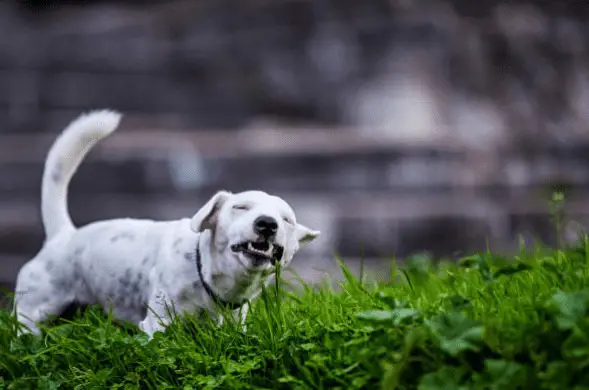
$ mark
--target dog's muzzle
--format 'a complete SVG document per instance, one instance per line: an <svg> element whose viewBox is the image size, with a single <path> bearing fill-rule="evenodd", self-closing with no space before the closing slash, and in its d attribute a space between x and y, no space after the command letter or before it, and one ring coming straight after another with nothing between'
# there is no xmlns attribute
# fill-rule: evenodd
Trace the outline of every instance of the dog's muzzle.
<svg viewBox="0 0 589 390"><path fill-rule="evenodd" d="M233 252L245 254L253 260L253 266L259 266L267 262L269 262L274 265L281 260L285 249L281 246L267 240L260 242L248 241L238 244L232 245L231 248Z"/></svg>

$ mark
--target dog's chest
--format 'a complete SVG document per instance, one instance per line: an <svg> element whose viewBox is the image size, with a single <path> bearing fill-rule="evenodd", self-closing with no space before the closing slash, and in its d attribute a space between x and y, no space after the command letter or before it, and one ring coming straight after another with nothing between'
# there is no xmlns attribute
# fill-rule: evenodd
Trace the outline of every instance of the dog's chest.
<svg viewBox="0 0 589 390"><path fill-rule="evenodd" d="M238 301L245 299L250 299L258 295L262 288L262 286L267 284L267 277L264 277L260 272L251 274L235 276L223 275L214 275L212 281L215 288L222 296L229 300Z"/></svg>

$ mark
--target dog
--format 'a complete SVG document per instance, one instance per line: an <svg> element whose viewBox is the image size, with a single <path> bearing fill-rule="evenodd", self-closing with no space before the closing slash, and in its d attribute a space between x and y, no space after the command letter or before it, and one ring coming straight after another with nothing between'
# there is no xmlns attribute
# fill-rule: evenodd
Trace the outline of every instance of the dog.
<svg viewBox="0 0 589 390"><path fill-rule="evenodd" d="M116 219L94 222L79 228L75 227L68 213L67 198L69 182L86 155L97 142L114 132L122 117L119 112L108 110L96 110L81 115L70 123L56 140L47 155L42 181L41 212L46 239L39 253L21 268L17 277L14 312L18 321L26 327L19 332L41 334L39 325L50 316L58 316L71 304L90 305L100 304L105 311L112 311L113 318L135 324L151 338L156 331L164 332L177 313L197 314L207 311L222 324L222 307L228 308L237 320L244 324L250 303L276 275L277 267L287 268L298 249L317 238L321 234L297 222L294 211L285 200L261 191L248 191L237 193L220 190L190 218L168 221L156 221L144 219Z"/></svg>

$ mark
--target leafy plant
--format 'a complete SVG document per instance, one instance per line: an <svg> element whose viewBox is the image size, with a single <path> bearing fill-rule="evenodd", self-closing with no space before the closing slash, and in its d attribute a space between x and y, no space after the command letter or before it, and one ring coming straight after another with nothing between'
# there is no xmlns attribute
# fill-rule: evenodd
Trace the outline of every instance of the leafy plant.
<svg viewBox="0 0 589 390"><path fill-rule="evenodd" d="M447 262L441 267L425 254L414 256L408 264L393 264L389 283L370 283L355 276L349 268L340 262L342 277L338 287L327 281L317 286L310 286L295 278L288 282L294 286L285 292L279 283L268 288L252 306L245 333L233 320L218 328L207 316L179 318L165 333L158 333L151 341L134 327L116 325L97 308L91 308L70 321L58 321L56 325L44 328L43 337L16 336L14 319L8 311L0 309L0 389L270 389L502 389L589 389L589 241L585 236L578 246L566 249L537 248L534 252L522 247L518 256L500 256L489 251L466 257L456 264Z"/></svg>

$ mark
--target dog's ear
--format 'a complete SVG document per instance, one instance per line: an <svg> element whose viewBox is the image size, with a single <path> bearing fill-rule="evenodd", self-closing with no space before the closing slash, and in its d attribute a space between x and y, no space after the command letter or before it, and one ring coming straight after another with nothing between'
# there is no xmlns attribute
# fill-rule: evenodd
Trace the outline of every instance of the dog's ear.
<svg viewBox="0 0 589 390"><path fill-rule="evenodd" d="M232 193L225 191L219 191L192 217L190 226L193 231L198 233L208 229L213 229L216 224L219 210Z"/></svg>
<svg viewBox="0 0 589 390"><path fill-rule="evenodd" d="M301 247L309 243L315 239L320 235L320 231L313 230L301 224L297 223L296 228L296 237Z"/></svg>

